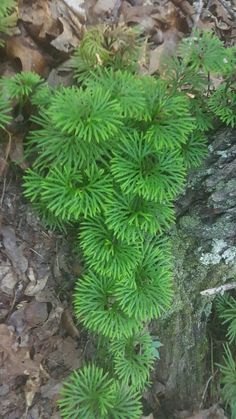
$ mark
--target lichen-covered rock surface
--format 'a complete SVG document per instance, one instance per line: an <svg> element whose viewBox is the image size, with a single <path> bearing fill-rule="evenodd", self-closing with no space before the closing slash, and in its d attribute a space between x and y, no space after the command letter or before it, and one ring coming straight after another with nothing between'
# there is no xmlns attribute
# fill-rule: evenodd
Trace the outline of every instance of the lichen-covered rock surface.
<svg viewBox="0 0 236 419"><path fill-rule="evenodd" d="M207 334L207 328L214 296L209 297L203 296L199 293L206 289L218 286L235 279L236 275L236 130L224 129L216 133L210 141L209 156L202 168L191 173L189 177L185 193L181 196L176 204L177 212L177 224L171 232L174 244L175 268L175 291L173 305L171 309L163 319L156 322L152 325L152 330L164 345L161 349L161 357L154 374L154 384L148 398L151 406L160 401L161 409L157 409L158 413L156 417L170 419L177 417L176 411L197 408L201 405L206 384L211 374L209 363L210 344Z"/></svg>

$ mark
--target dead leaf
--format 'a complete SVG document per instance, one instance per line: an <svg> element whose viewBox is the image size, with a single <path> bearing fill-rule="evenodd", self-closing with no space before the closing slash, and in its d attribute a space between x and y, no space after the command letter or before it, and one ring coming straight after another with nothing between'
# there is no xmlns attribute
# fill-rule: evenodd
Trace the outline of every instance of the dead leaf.
<svg viewBox="0 0 236 419"><path fill-rule="evenodd" d="M63 32L54 40L50 43L58 50L67 53L72 51L78 44L78 38L74 36L70 26L67 21L67 20L61 17L60 16L59 20L61 23L63 28Z"/></svg>
<svg viewBox="0 0 236 419"><path fill-rule="evenodd" d="M61 322L61 318L63 310L64 310L63 306L58 303L58 306L53 308L49 314L47 321L43 324L43 327L38 327L35 331L36 334L39 340L45 340L52 336L56 333L58 332Z"/></svg>
<svg viewBox="0 0 236 419"><path fill-rule="evenodd" d="M68 7L81 21L81 22L85 23L86 19L86 15L84 7L85 3L83 0L63 0L63 1Z"/></svg>
<svg viewBox="0 0 236 419"><path fill-rule="evenodd" d="M16 134L18 135L12 136L11 149L9 154L11 161L15 163L24 170L25 170L28 168L28 164L24 161L24 155L23 142L25 134L21 133Z"/></svg>
<svg viewBox="0 0 236 419"><path fill-rule="evenodd" d="M24 292L25 295L30 296L35 296L41 291L45 288L46 285L48 280L48 276L44 276L46 277L40 278L37 280L35 279L28 284Z"/></svg>
<svg viewBox="0 0 236 419"><path fill-rule="evenodd" d="M194 16L196 12L195 11L194 7L186 0L172 0L172 2L175 6L179 7L180 10L186 15L191 18L192 22L194 21Z"/></svg>
<svg viewBox="0 0 236 419"><path fill-rule="evenodd" d="M5 248L5 251L13 266L17 274L21 276L25 273L28 267L28 261L24 255L23 252L22 247L17 245L16 242L16 236L14 231L11 227L7 226L2 226L0 229L0 234L2 234L3 238L3 244Z"/></svg>
<svg viewBox="0 0 236 419"><path fill-rule="evenodd" d="M45 303L39 302L35 300L32 300L31 302L26 305L24 311L25 315L25 319L27 323L29 328L35 327L36 326L46 321L46 320L48 316L47 304Z"/></svg>
<svg viewBox="0 0 236 419"><path fill-rule="evenodd" d="M28 304L24 302L22 302L20 307L14 311L13 312L10 316L8 321L8 325L13 326L15 331L17 335L21 335L26 328L27 325L25 317L25 304Z"/></svg>
<svg viewBox="0 0 236 419"><path fill-rule="evenodd" d="M48 1L42 0L37 0L37 2L30 2L21 0L19 10L19 16L21 20L27 24L27 28L29 32L33 34L35 38L39 39L39 41L45 41L48 35L55 38L61 33L61 28L57 20L53 17L51 9L51 5Z"/></svg>
<svg viewBox="0 0 236 419"><path fill-rule="evenodd" d="M1 358L0 360L1 374L4 379L5 384L12 379L20 375L37 376L40 367L41 357L39 354L35 355L34 360L31 360L28 349L20 347L19 346L17 341L17 337L10 327L4 324L0 324L0 337L1 335L0 348Z"/></svg>
<svg viewBox="0 0 236 419"><path fill-rule="evenodd" d="M236 20L235 19L235 12L230 4L228 4L225 1L223 6L223 2L221 2L217 0L212 0L210 5L209 10L212 14L214 16L218 19L217 20L227 23L231 28L232 26L232 19Z"/></svg>
<svg viewBox="0 0 236 419"><path fill-rule="evenodd" d="M63 86L71 86L73 83L73 72L67 68L67 71L64 67L64 66L60 66L57 68L53 68L50 73L47 80L48 84L52 87ZM66 63L62 64L64 65Z"/></svg>
<svg viewBox="0 0 236 419"><path fill-rule="evenodd" d="M60 391L63 385L62 382L54 379L50 378L48 382L48 383L43 386L42 385L40 391L41 393L43 398L47 398L54 401L54 403L58 400L60 393Z"/></svg>
<svg viewBox="0 0 236 419"><path fill-rule="evenodd" d="M27 408L31 407L33 402L34 397L37 392L39 392L40 386L40 382L41 382L39 374L40 372L40 370L39 369L37 375L33 377L29 377L24 387L25 396L26 404Z"/></svg>
<svg viewBox="0 0 236 419"><path fill-rule="evenodd" d="M84 24L86 19L84 11L81 6L84 3L80 2L76 2L72 0L53 0L51 6L52 14L55 19L61 22L61 25L63 29L59 35L55 39L51 41L51 45L53 45L57 50L68 53L74 49L78 45L79 41L82 37L84 30Z"/></svg>
<svg viewBox="0 0 236 419"><path fill-rule="evenodd" d="M2 262L1 266L0 267L0 290L4 293L10 296L13 296L14 294L14 289L16 285L17 281L17 277L13 270L11 265L10 264L6 262Z"/></svg>
<svg viewBox="0 0 236 419"><path fill-rule="evenodd" d="M8 57L13 60L19 60L21 64L22 71L33 71L43 76L47 70L47 65L46 61L44 57L39 50L37 46L30 37L22 36L12 37L6 42L6 49Z"/></svg>
<svg viewBox="0 0 236 419"><path fill-rule="evenodd" d="M98 0L95 5L93 9L94 13L98 15L104 15L102 14L110 15L114 9L116 4L117 0Z"/></svg>
<svg viewBox="0 0 236 419"><path fill-rule="evenodd" d="M122 4L121 10L122 20L126 23L140 23L145 17L150 16L155 13L155 6L151 5L133 6L132 6L126 1L125 0Z"/></svg>
<svg viewBox="0 0 236 419"><path fill-rule="evenodd" d="M68 338L62 340L58 343L57 348L54 352L50 353L47 358L47 364L49 369L52 370L56 369L59 365L67 370L72 370L79 369L82 364L82 360L80 355L78 349L77 349L75 340L70 337L66 337Z"/></svg>
<svg viewBox="0 0 236 419"><path fill-rule="evenodd" d="M71 314L68 308L67 308L63 311L62 316L62 324L64 328L68 334L70 336L73 338L77 338L80 336L79 331L75 325Z"/></svg>
<svg viewBox="0 0 236 419"><path fill-rule="evenodd" d="M162 64L166 57L173 55L182 36L181 33L174 28L173 28L164 33L164 41L161 45L156 48L152 50L150 50L150 58L148 74L154 74L157 70L161 70Z"/></svg>
<svg viewBox="0 0 236 419"><path fill-rule="evenodd" d="M21 0L20 13L21 19L26 23L28 31L32 34L32 36L42 42L48 42L48 36L52 39L51 44L60 51L68 53L77 45L83 34L86 17L84 6L84 2L80 0L54 0L50 1L44 0L40 0L36 2L28 2Z"/></svg>

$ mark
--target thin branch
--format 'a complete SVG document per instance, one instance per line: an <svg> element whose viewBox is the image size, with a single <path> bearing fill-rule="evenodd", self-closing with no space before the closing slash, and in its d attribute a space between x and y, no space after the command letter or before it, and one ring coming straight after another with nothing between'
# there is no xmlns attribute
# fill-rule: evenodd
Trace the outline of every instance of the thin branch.
<svg viewBox="0 0 236 419"><path fill-rule="evenodd" d="M198 26L198 23L202 12L203 4L203 0L199 0L194 3L196 13L193 17L193 23L194 21L192 31Z"/></svg>
<svg viewBox="0 0 236 419"><path fill-rule="evenodd" d="M208 296L216 294L222 294L226 291L228 290L235 289L236 287L236 282L232 282L232 283L227 284L214 288L204 290L199 293L204 296Z"/></svg>

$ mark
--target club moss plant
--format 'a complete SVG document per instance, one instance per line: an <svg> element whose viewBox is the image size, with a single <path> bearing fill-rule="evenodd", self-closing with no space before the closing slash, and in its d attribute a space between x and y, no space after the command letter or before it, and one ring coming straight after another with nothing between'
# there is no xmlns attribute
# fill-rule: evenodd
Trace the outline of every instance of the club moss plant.
<svg viewBox="0 0 236 419"><path fill-rule="evenodd" d="M75 84L70 87L59 87L53 90L34 73L21 73L11 79L1 79L0 116L0 128L9 124L9 111L12 101L19 103L22 114L31 103L33 129L28 133L25 143L27 154L34 161L24 176L24 193L49 227L66 231L68 224L78 230L77 248L83 255L86 271L76 284L74 294L74 312L78 322L90 332L98 335L111 359L107 368L91 363L72 373L64 385L59 403L62 417L84 419L120 418L139 419L141 414L140 396L149 383L149 376L157 355L157 346L148 332L148 322L157 318L170 307L173 295L172 284L173 262L171 243L168 232L175 220L174 201L185 185L188 170L201 164L207 153L206 132L216 124L235 125L235 83L233 74L235 63L234 48L225 48L220 40L208 32L198 33L182 41L177 56L169 60L161 75L151 76L138 74L139 43L133 30L122 28L110 28L106 26L92 28L87 33L70 62L75 74ZM223 81L216 89L210 75L219 75Z"/></svg>

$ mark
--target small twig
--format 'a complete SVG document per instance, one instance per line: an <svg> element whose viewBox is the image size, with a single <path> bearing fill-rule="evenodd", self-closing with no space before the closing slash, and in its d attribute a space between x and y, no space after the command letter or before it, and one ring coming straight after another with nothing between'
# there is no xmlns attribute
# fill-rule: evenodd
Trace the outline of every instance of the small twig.
<svg viewBox="0 0 236 419"><path fill-rule="evenodd" d="M197 26L202 12L203 4L203 0L199 0L194 3L196 13L195 14L193 17L193 24L192 33L196 28Z"/></svg>
<svg viewBox="0 0 236 419"><path fill-rule="evenodd" d="M43 259L43 256L35 250L33 248L29 248L29 250L30 250L41 258Z"/></svg>
<svg viewBox="0 0 236 419"><path fill-rule="evenodd" d="M0 206L1 207L2 207L4 199L6 188L6 176L4 176L3 181L3 188L1 197Z"/></svg>
<svg viewBox="0 0 236 419"><path fill-rule="evenodd" d="M228 290L235 289L236 287L236 282L232 282L234 283L230 283L223 285L222 285L218 287L204 290L199 293L204 296L208 296L216 294L222 294L226 291Z"/></svg>
<svg viewBox="0 0 236 419"><path fill-rule="evenodd" d="M210 383L213 378L213 375L211 375L207 381L207 382L204 389L202 396L201 401L199 408L201 409L203 406L204 401L205 399L206 393L208 389L208 387Z"/></svg>

